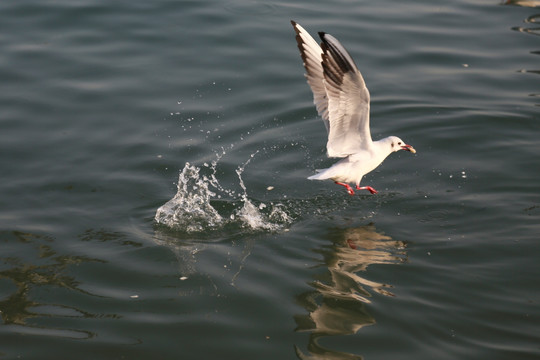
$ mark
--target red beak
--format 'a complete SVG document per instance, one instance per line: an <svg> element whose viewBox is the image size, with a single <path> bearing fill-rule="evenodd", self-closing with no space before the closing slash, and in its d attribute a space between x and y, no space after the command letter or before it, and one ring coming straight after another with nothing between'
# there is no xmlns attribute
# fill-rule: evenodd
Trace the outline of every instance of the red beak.
<svg viewBox="0 0 540 360"><path fill-rule="evenodd" d="M416 150L410 145L404 145L400 147L402 148L402 150L408 151L414 154L415 152L416 154Z"/></svg>

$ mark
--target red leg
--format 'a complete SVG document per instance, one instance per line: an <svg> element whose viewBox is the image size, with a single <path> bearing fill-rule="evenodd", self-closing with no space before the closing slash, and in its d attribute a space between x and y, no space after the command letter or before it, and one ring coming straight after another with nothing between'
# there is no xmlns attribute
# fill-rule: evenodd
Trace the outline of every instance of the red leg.
<svg viewBox="0 0 540 360"><path fill-rule="evenodd" d="M347 191L350 195L354 195L354 191L349 185L345 183L335 181L337 182L334 183L345 187Z"/></svg>
<svg viewBox="0 0 540 360"><path fill-rule="evenodd" d="M358 185L356 185L356 189L359 190L367 190L372 194L376 194L379 192L377 191L373 188L371 186L367 186L361 187Z"/></svg>

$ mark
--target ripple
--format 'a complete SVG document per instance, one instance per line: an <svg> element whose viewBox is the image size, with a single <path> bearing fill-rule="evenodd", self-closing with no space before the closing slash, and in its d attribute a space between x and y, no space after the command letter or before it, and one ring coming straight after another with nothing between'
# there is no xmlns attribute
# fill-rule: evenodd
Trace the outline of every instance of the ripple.
<svg viewBox="0 0 540 360"><path fill-rule="evenodd" d="M277 12L276 11L276 6L272 4L269 4L258 1L231 1L224 5L225 10L232 13L243 15L265 15Z"/></svg>
<svg viewBox="0 0 540 360"><path fill-rule="evenodd" d="M29 326L11 325L5 325L4 331L7 331L27 335L35 335L57 337L63 338L80 339L89 339L95 337L94 333L87 331L68 329L56 329L50 328Z"/></svg>
<svg viewBox="0 0 540 360"><path fill-rule="evenodd" d="M313 358L327 358L330 353L332 359L361 359L360 356L323 347L318 341L322 337L355 334L362 328L376 323L375 318L367 311L366 304L371 304L371 291L381 295L393 297L393 293L388 290L392 285L370 280L357 273L366 272L369 265L382 264L399 264L407 261L406 242L394 240L390 237L376 230L373 224L364 226L339 229L331 233L332 246L326 245L314 251L323 255L324 260L323 267L327 267L328 273L315 279L311 284L314 290L298 295L298 302L307 309L307 314L299 315L295 317L298 326L296 331L309 331L311 335L307 347L309 354L303 354L299 347L295 346L298 357L302 359Z"/></svg>

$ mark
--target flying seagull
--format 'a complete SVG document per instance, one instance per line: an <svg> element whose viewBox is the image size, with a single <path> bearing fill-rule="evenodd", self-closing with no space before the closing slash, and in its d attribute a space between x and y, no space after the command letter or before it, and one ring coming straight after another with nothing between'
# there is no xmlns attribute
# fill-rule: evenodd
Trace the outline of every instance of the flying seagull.
<svg viewBox="0 0 540 360"><path fill-rule="evenodd" d="M416 153L414 148L395 136L390 136L374 142L371 137L369 123L370 95L363 78L352 58L347 51L336 38L323 32L318 33L322 41L320 46L304 28L292 20L291 22L296 34L296 38L306 72L307 81L313 93L315 107L325 123L328 134L327 151L328 157L343 158L329 168L320 170L314 175L307 178L311 180L321 180L332 179L336 184L344 186L350 195L354 195L354 189L347 183L355 183L357 190L367 190L374 195L378 192L370 186L359 186L363 176L378 167L391 153L403 150Z"/></svg>

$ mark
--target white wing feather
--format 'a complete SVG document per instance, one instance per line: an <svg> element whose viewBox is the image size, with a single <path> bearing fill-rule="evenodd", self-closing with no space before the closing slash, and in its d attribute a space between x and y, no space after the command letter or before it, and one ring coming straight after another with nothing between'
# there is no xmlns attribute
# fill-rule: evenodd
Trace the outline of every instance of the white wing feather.
<svg viewBox="0 0 540 360"><path fill-rule="evenodd" d="M345 157L371 148L372 142L369 125L370 95L361 74L350 55L337 39L330 35L323 33L319 33L322 40L321 46L298 24L292 22L297 34L297 41L307 73L306 77L314 95L314 102L319 113L325 122L328 132L327 152L329 157Z"/></svg>
<svg viewBox="0 0 540 360"><path fill-rule="evenodd" d="M296 38L306 72L307 81L313 93L314 101L318 114L321 116L325 124L327 131L329 131L329 127L328 104L325 86L323 83L324 78L323 73L322 60L323 51L319 45L304 28L292 20L291 22L297 35Z"/></svg>

